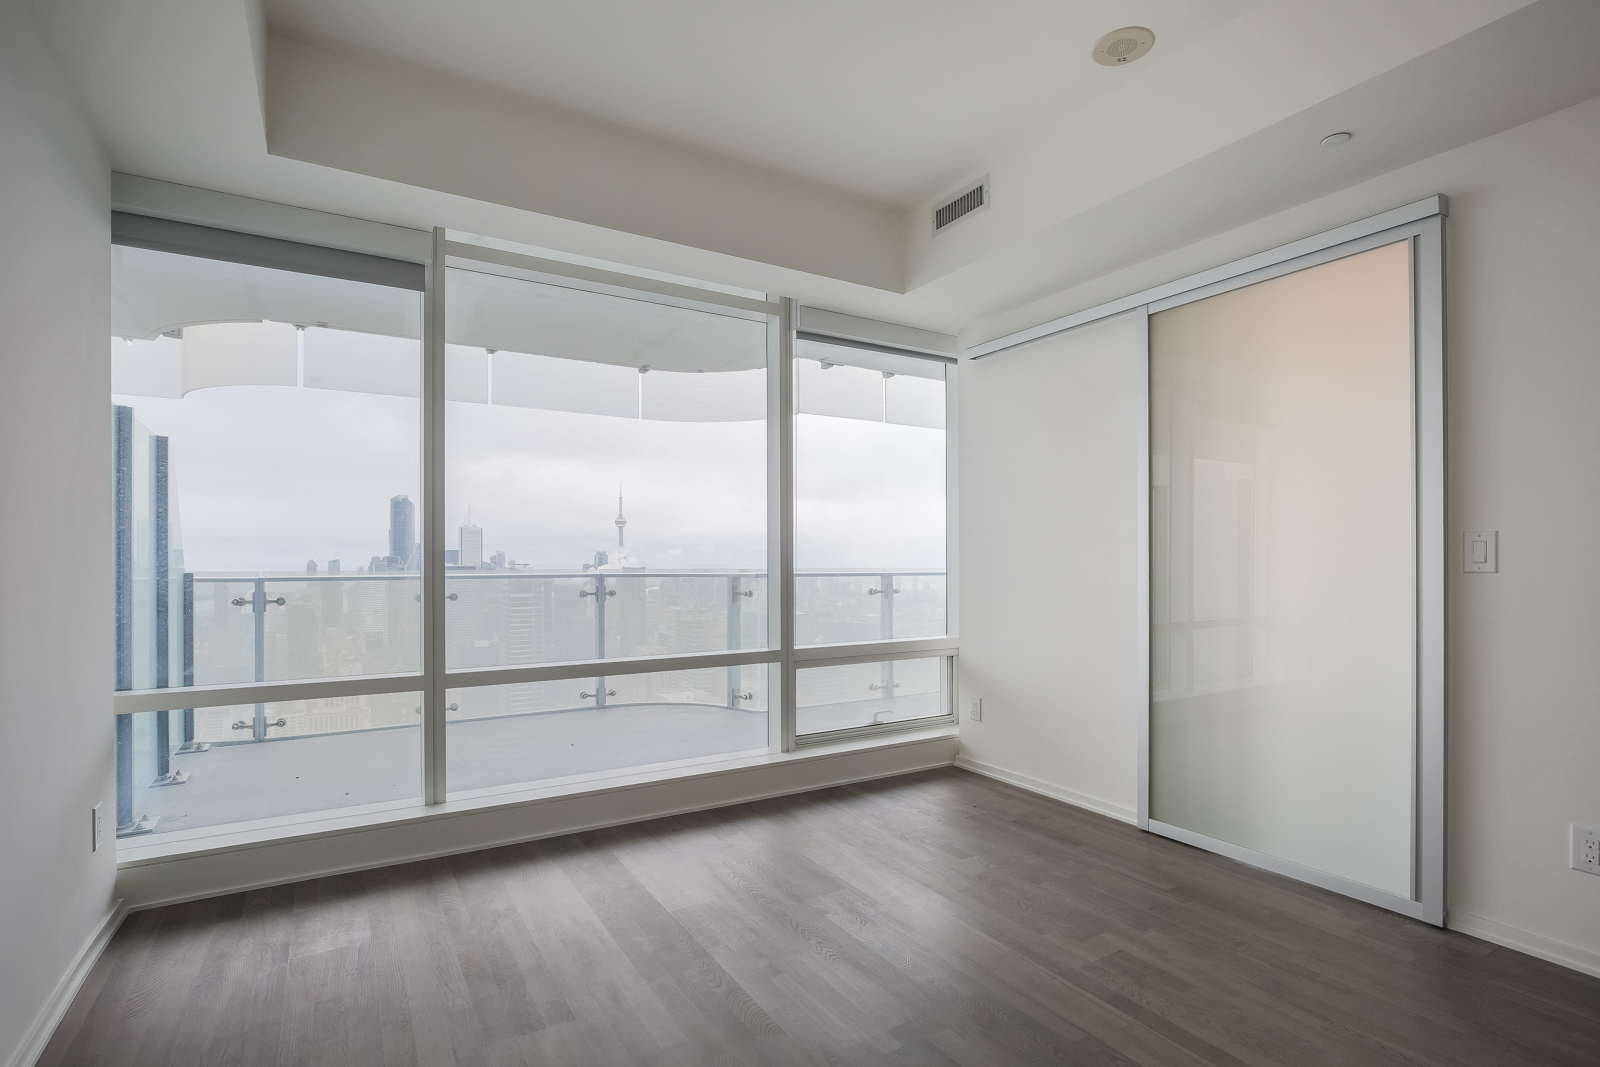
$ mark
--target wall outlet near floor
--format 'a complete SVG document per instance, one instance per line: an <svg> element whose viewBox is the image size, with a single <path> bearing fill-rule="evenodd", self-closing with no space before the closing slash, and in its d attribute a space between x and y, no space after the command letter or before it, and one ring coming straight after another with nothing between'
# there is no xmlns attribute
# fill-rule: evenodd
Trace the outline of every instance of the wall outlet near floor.
<svg viewBox="0 0 1600 1067"><path fill-rule="evenodd" d="M1600 875L1600 830L1579 826L1574 823L1571 827L1571 869L1593 874Z"/></svg>
<svg viewBox="0 0 1600 1067"><path fill-rule="evenodd" d="M98 851L104 843L105 835L103 812L103 802L93 805L92 812L92 826L91 851Z"/></svg>
<svg viewBox="0 0 1600 1067"><path fill-rule="evenodd" d="M971 697L969 704L969 719L980 722L983 718L983 702L981 697Z"/></svg>

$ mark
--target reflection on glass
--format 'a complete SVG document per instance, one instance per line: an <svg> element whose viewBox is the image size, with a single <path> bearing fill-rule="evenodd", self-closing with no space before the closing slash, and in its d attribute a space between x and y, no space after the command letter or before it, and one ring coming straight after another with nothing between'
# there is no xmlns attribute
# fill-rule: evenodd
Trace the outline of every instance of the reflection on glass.
<svg viewBox="0 0 1600 1067"><path fill-rule="evenodd" d="M451 669L767 647L766 601L766 369L770 327L767 317L702 310L454 269L447 275L447 549L447 655Z"/></svg>
<svg viewBox="0 0 1600 1067"><path fill-rule="evenodd" d="M1402 242L1161 312L1151 317L1152 621L1151 813L1155 819L1407 897L1411 894L1414 577L1409 246Z"/></svg>
<svg viewBox="0 0 1600 1067"><path fill-rule="evenodd" d="M945 367L941 362L805 340L796 342L796 525L795 632L798 646L939 636L946 634Z"/></svg>
<svg viewBox="0 0 1600 1067"><path fill-rule="evenodd" d="M768 715L771 666L763 665L623 675L450 690L447 718L447 775L452 795L519 784L581 781L622 772L680 767L739 754L769 751L771 741Z"/></svg>
<svg viewBox="0 0 1600 1067"><path fill-rule="evenodd" d="M135 825L121 829L119 837L153 835L420 798L420 693L403 693L119 715L119 733L128 735L130 773L119 781L119 805L137 812ZM183 742L187 720L189 741Z"/></svg>
<svg viewBox="0 0 1600 1067"><path fill-rule="evenodd" d="M801 736L838 730L937 717L949 714L943 692L943 664L940 656L807 668L796 670L796 733Z"/></svg>

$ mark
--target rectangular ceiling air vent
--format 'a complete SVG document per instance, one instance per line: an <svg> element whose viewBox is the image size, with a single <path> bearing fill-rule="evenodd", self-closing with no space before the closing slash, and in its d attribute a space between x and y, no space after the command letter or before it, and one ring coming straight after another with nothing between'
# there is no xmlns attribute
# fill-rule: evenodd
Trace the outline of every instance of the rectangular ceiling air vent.
<svg viewBox="0 0 1600 1067"><path fill-rule="evenodd" d="M975 185L935 206L933 210L933 231L937 233L962 218L988 205L990 200L989 191L989 180L987 176Z"/></svg>

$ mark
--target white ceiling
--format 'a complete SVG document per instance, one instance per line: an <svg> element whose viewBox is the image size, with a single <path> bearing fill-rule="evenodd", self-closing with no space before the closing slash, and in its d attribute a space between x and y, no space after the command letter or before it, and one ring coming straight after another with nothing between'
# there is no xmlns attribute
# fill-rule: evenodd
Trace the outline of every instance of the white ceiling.
<svg viewBox="0 0 1600 1067"><path fill-rule="evenodd" d="M910 208L977 173L994 150L1152 70L1259 0L811 0L804 4L754 0L698 0L692 3L600 0L566 3L487 0L266 0L270 31L313 43L400 62L862 197ZM1130 24L1155 28L1158 44L1134 66L1109 68L1091 60L1091 47L1104 33Z"/></svg>
<svg viewBox="0 0 1600 1067"><path fill-rule="evenodd" d="M284 34L270 32L259 0L25 0L101 138L113 170L423 230L436 225L799 299L807 305L976 337L1119 271L1600 94L1600 4L1593 0L1166 0L1153 4L1014 0L969 5L985 22L943 0L813 0L804 6L765 0L589 0L561 5L510 0L268 0ZM985 172L993 176L994 206L932 237L925 192ZM1129 23L1151 26L1160 41L1135 68L1101 70L1085 54L1100 31ZM1357 132L1349 146L1323 150L1317 140L1339 128Z"/></svg>

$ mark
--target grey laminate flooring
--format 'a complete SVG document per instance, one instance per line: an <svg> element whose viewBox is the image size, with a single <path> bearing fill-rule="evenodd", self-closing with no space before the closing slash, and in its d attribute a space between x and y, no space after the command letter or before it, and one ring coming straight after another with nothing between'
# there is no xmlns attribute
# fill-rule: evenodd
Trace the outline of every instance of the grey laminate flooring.
<svg viewBox="0 0 1600 1067"><path fill-rule="evenodd" d="M684 1064L902 1064L1451 1065L1600 1064L1600 981L1452 932L1436 930L961 771L945 770L145 911L129 917L81 990L40 1064L419 1064Z"/></svg>

